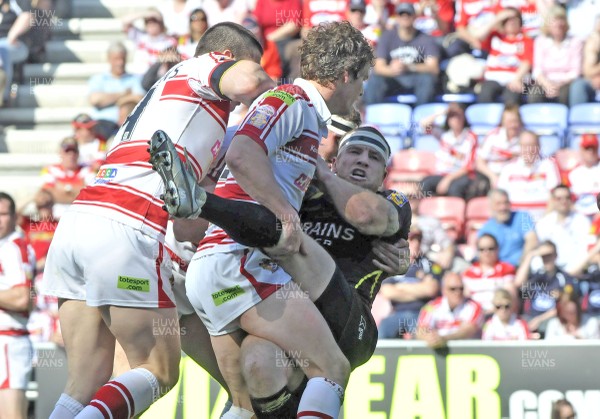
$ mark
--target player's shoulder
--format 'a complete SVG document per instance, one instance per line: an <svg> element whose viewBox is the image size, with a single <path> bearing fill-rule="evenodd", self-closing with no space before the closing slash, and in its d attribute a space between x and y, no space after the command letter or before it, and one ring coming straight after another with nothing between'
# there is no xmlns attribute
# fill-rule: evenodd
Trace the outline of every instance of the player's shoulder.
<svg viewBox="0 0 600 419"><path fill-rule="evenodd" d="M385 198L399 208L403 207L409 202L407 197L404 193L391 189L376 192Z"/></svg>

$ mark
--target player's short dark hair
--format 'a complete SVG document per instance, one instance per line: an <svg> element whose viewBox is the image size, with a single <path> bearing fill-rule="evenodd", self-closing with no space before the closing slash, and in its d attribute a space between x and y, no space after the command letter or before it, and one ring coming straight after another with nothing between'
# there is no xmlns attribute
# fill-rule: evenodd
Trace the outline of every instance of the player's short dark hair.
<svg viewBox="0 0 600 419"><path fill-rule="evenodd" d="M195 56L199 56L211 52L222 52L226 50L230 50L236 59L251 58L257 51L262 57L263 49L260 43L252 33L241 25L231 22L223 22L210 27L202 36L196 48Z"/></svg>
<svg viewBox="0 0 600 419"><path fill-rule="evenodd" d="M15 215L16 213L16 205L14 200L9 194L4 192L0 192L0 201L5 200L9 202L9 210L11 215Z"/></svg>
<svg viewBox="0 0 600 419"><path fill-rule="evenodd" d="M343 76L345 71L355 80L366 64L373 65L374 59L374 51L362 33L346 21L323 23L312 28L300 48L301 60L301 77L310 80L315 81L322 85L327 86L338 80Z"/></svg>

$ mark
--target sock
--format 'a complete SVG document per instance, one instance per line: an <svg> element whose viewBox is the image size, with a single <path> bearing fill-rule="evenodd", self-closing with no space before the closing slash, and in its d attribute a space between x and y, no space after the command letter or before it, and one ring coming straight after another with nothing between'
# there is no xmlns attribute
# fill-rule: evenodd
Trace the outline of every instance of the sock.
<svg viewBox="0 0 600 419"><path fill-rule="evenodd" d="M159 392L159 384L156 378L148 369L138 368L126 372L117 377L100 388L97 393L93 396L92 400L82 411L77 417L82 419L95 418L102 419L111 417L114 419L127 419L146 410L150 405L160 397Z"/></svg>
<svg viewBox="0 0 600 419"><path fill-rule="evenodd" d="M222 417L221 415L221 419L250 419L253 417L254 413L252 412L237 406L231 406L231 407Z"/></svg>
<svg viewBox="0 0 600 419"><path fill-rule="evenodd" d="M50 415L49 419L69 419L74 418L85 408L82 404L67 394L66 393L62 393L58 401L57 401L54 409Z"/></svg>
<svg viewBox="0 0 600 419"><path fill-rule="evenodd" d="M231 408L233 406L231 398L228 398L219 417L222 418L224 414L228 412Z"/></svg>
<svg viewBox="0 0 600 419"><path fill-rule="evenodd" d="M234 241L245 246L262 248L276 245L281 235L281 223L272 212L265 207L257 204L221 198L213 194L207 193L206 201L202 208L201 217L217 225L226 231Z"/></svg>
<svg viewBox="0 0 600 419"><path fill-rule="evenodd" d="M326 378L320 377L316 377L309 380L302 396L298 410L297 418L310 419L331 419L338 418L343 400L344 394L344 389L336 383Z"/></svg>
<svg viewBox="0 0 600 419"><path fill-rule="evenodd" d="M273 418L286 419L295 419L300 400L308 382L308 379L305 375L303 380L293 392L286 386L278 392L271 396L263 398L255 398L251 397L251 401L255 414L258 419L269 419Z"/></svg>

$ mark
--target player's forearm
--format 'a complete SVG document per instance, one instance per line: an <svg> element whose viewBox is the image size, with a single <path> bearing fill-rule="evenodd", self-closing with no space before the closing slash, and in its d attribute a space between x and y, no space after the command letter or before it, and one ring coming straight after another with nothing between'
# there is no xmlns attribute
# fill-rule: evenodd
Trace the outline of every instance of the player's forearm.
<svg viewBox="0 0 600 419"><path fill-rule="evenodd" d="M17 286L19 287L14 287L7 290L0 291L0 309L10 311L20 312L29 311L30 307L30 298L29 287L25 286Z"/></svg>
<svg viewBox="0 0 600 419"><path fill-rule="evenodd" d="M297 210L294 209L285 197L276 181L272 170L271 163L266 153L260 146L247 136L236 136L226 155L226 162L229 169L242 189L253 199L266 207L284 222L289 221L285 219L287 215L293 213L297 214Z"/></svg>
<svg viewBox="0 0 600 419"><path fill-rule="evenodd" d="M389 236L397 232L399 227L398 213L391 203L375 193L346 181L332 174L326 174L320 178L335 206L338 213L342 215L346 221L359 230L362 234L378 236Z"/></svg>

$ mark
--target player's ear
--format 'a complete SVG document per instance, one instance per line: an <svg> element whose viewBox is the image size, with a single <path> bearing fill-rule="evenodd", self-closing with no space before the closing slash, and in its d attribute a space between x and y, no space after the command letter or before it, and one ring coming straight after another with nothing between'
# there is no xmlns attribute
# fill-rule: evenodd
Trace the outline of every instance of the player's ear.
<svg viewBox="0 0 600 419"><path fill-rule="evenodd" d="M336 168L337 157L333 157L332 156L330 165L332 173L337 173L337 166Z"/></svg>
<svg viewBox="0 0 600 419"><path fill-rule="evenodd" d="M234 55L231 50L227 49L223 51L222 54L229 57L229 58L233 59L235 58Z"/></svg>

